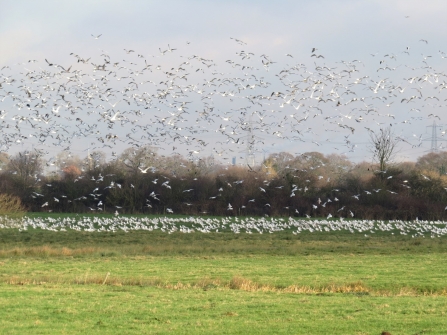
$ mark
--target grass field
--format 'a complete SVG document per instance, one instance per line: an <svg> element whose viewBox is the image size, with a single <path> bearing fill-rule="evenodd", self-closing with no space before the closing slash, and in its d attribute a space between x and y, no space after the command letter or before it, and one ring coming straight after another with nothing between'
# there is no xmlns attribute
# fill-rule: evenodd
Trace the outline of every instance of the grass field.
<svg viewBox="0 0 447 335"><path fill-rule="evenodd" d="M117 334L378 334L386 330L393 334L447 334L447 286L446 275L447 237L413 237L389 232L377 232L367 237L362 233L351 233L347 231L302 233L295 235L286 230L268 234L235 234L231 232L189 233L137 230L112 232L50 231L37 228L24 231L15 228L0 230L0 334L85 334L94 333Z"/></svg>

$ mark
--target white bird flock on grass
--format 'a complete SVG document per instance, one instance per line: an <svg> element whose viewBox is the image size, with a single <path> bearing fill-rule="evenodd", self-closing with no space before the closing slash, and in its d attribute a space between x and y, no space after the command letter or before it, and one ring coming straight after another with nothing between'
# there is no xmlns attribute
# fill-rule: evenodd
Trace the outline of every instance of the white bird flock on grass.
<svg viewBox="0 0 447 335"><path fill-rule="evenodd" d="M0 229L17 228L21 231L39 229L58 232L67 230L91 232L145 231L154 231L159 230L170 234L175 232L184 233L205 233L224 232L237 234L244 233L265 233L288 232L294 235L302 233L348 231L354 234L360 234L368 236L379 232L400 235L407 235L413 237L429 237L434 238L447 235L447 222L439 221L415 220L411 221L393 220L388 221L374 220L365 220L323 219L319 220L288 218L259 218L251 217L247 218L229 217L214 218L196 217L156 217L152 218L142 217L120 216L116 215L115 217L101 217L83 216L51 218L32 218L28 217L16 218L0 217Z"/></svg>

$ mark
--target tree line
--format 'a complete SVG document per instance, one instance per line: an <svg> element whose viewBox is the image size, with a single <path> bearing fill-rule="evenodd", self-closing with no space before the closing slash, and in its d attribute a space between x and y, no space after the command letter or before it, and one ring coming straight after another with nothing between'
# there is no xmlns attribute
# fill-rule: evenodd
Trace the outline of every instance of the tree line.
<svg viewBox="0 0 447 335"><path fill-rule="evenodd" d="M415 219L440 220L446 218L447 192L447 176L445 170L447 163L447 152L430 153L421 157L415 162L394 163L386 162L354 164L343 155L308 152L297 156L284 152L272 154L258 165L241 164L235 166L221 163L212 157L193 161L180 156L171 157L159 155L156 149L151 147L128 148L108 162L104 153L94 152L82 159L63 152L50 161L45 161L37 151L24 151L10 157L4 153L0 157L2 169L0 175L1 193L18 197L27 211L44 211L78 213L95 212L143 214L236 215L354 218L369 219L395 219L410 220Z"/></svg>

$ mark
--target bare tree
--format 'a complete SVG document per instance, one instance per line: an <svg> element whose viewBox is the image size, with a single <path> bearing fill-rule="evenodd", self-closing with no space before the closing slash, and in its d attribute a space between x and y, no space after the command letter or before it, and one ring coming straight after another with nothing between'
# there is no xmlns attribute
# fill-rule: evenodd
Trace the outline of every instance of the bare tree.
<svg viewBox="0 0 447 335"><path fill-rule="evenodd" d="M416 163L416 167L421 170L434 171L439 172L440 175L446 174L447 164L447 151L440 152L432 152L418 158Z"/></svg>
<svg viewBox="0 0 447 335"><path fill-rule="evenodd" d="M7 153L1 152L0 153L0 169L4 169L2 168L5 167L9 161L9 155Z"/></svg>
<svg viewBox="0 0 447 335"><path fill-rule="evenodd" d="M149 167L154 167L155 163L156 163L158 158L156 152L156 148L149 146L145 146L137 149L133 148L128 148L121 154L119 158L119 162L123 164L126 171L134 175L138 174L142 168L145 170Z"/></svg>
<svg viewBox="0 0 447 335"><path fill-rule="evenodd" d="M384 129L380 129L380 132L376 132L370 131L370 142L371 146L370 149L373 154L373 160L377 162L379 166L379 170L382 172L386 171L388 166L391 162L396 152L398 141L395 137L390 127ZM383 172L381 175L384 176Z"/></svg>
<svg viewBox="0 0 447 335"><path fill-rule="evenodd" d="M327 162L325 165L325 169L324 176L330 177L332 181L336 181L338 182L352 169L353 165L345 155L334 154L330 154L325 156Z"/></svg>
<svg viewBox="0 0 447 335"><path fill-rule="evenodd" d="M106 155L104 152L100 151L94 151L89 153L85 160L85 164L88 168L88 170L95 173L102 168L103 168L106 162Z"/></svg>
<svg viewBox="0 0 447 335"><path fill-rule="evenodd" d="M20 152L11 158L8 163L7 166L9 172L17 177L17 179L21 181L24 188L27 188L33 184L37 178L37 175L42 173L43 165L42 159L38 153L30 152L26 151L24 152Z"/></svg>
<svg viewBox="0 0 447 335"><path fill-rule="evenodd" d="M291 168L290 167L291 163L294 159L293 155L287 152L278 152L280 153L276 153L270 154L266 161L265 160L264 165L268 166L272 166L276 172L277 173L281 173L288 172L284 170Z"/></svg>

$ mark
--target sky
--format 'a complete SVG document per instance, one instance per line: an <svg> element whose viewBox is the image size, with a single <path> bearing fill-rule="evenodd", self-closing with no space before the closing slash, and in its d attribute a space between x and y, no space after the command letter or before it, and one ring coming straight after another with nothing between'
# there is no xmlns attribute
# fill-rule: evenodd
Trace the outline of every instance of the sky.
<svg viewBox="0 0 447 335"><path fill-rule="evenodd" d="M154 145L165 155L179 154L194 159L211 155L228 163L235 156L239 162L245 161L248 152L252 152L258 164L264 155L281 151L299 154L308 151L343 154L353 161L371 161L372 155L369 149L369 132L390 126L399 142L396 161L413 161L430 151L433 121L437 124L438 150L444 150L445 113L447 56L447 20L447 1L398 1L187 1L1 1L0 24L0 84L0 105L3 135L9 138L2 142L1 150L12 153L37 148L50 157L65 149L83 157L86 149L119 152L130 146ZM107 71L94 70L108 59ZM84 105L88 95L91 90L91 105ZM43 97L49 101L36 107ZM168 96L159 95L167 90ZM76 69L79 76L73 79Z"/></svg>

